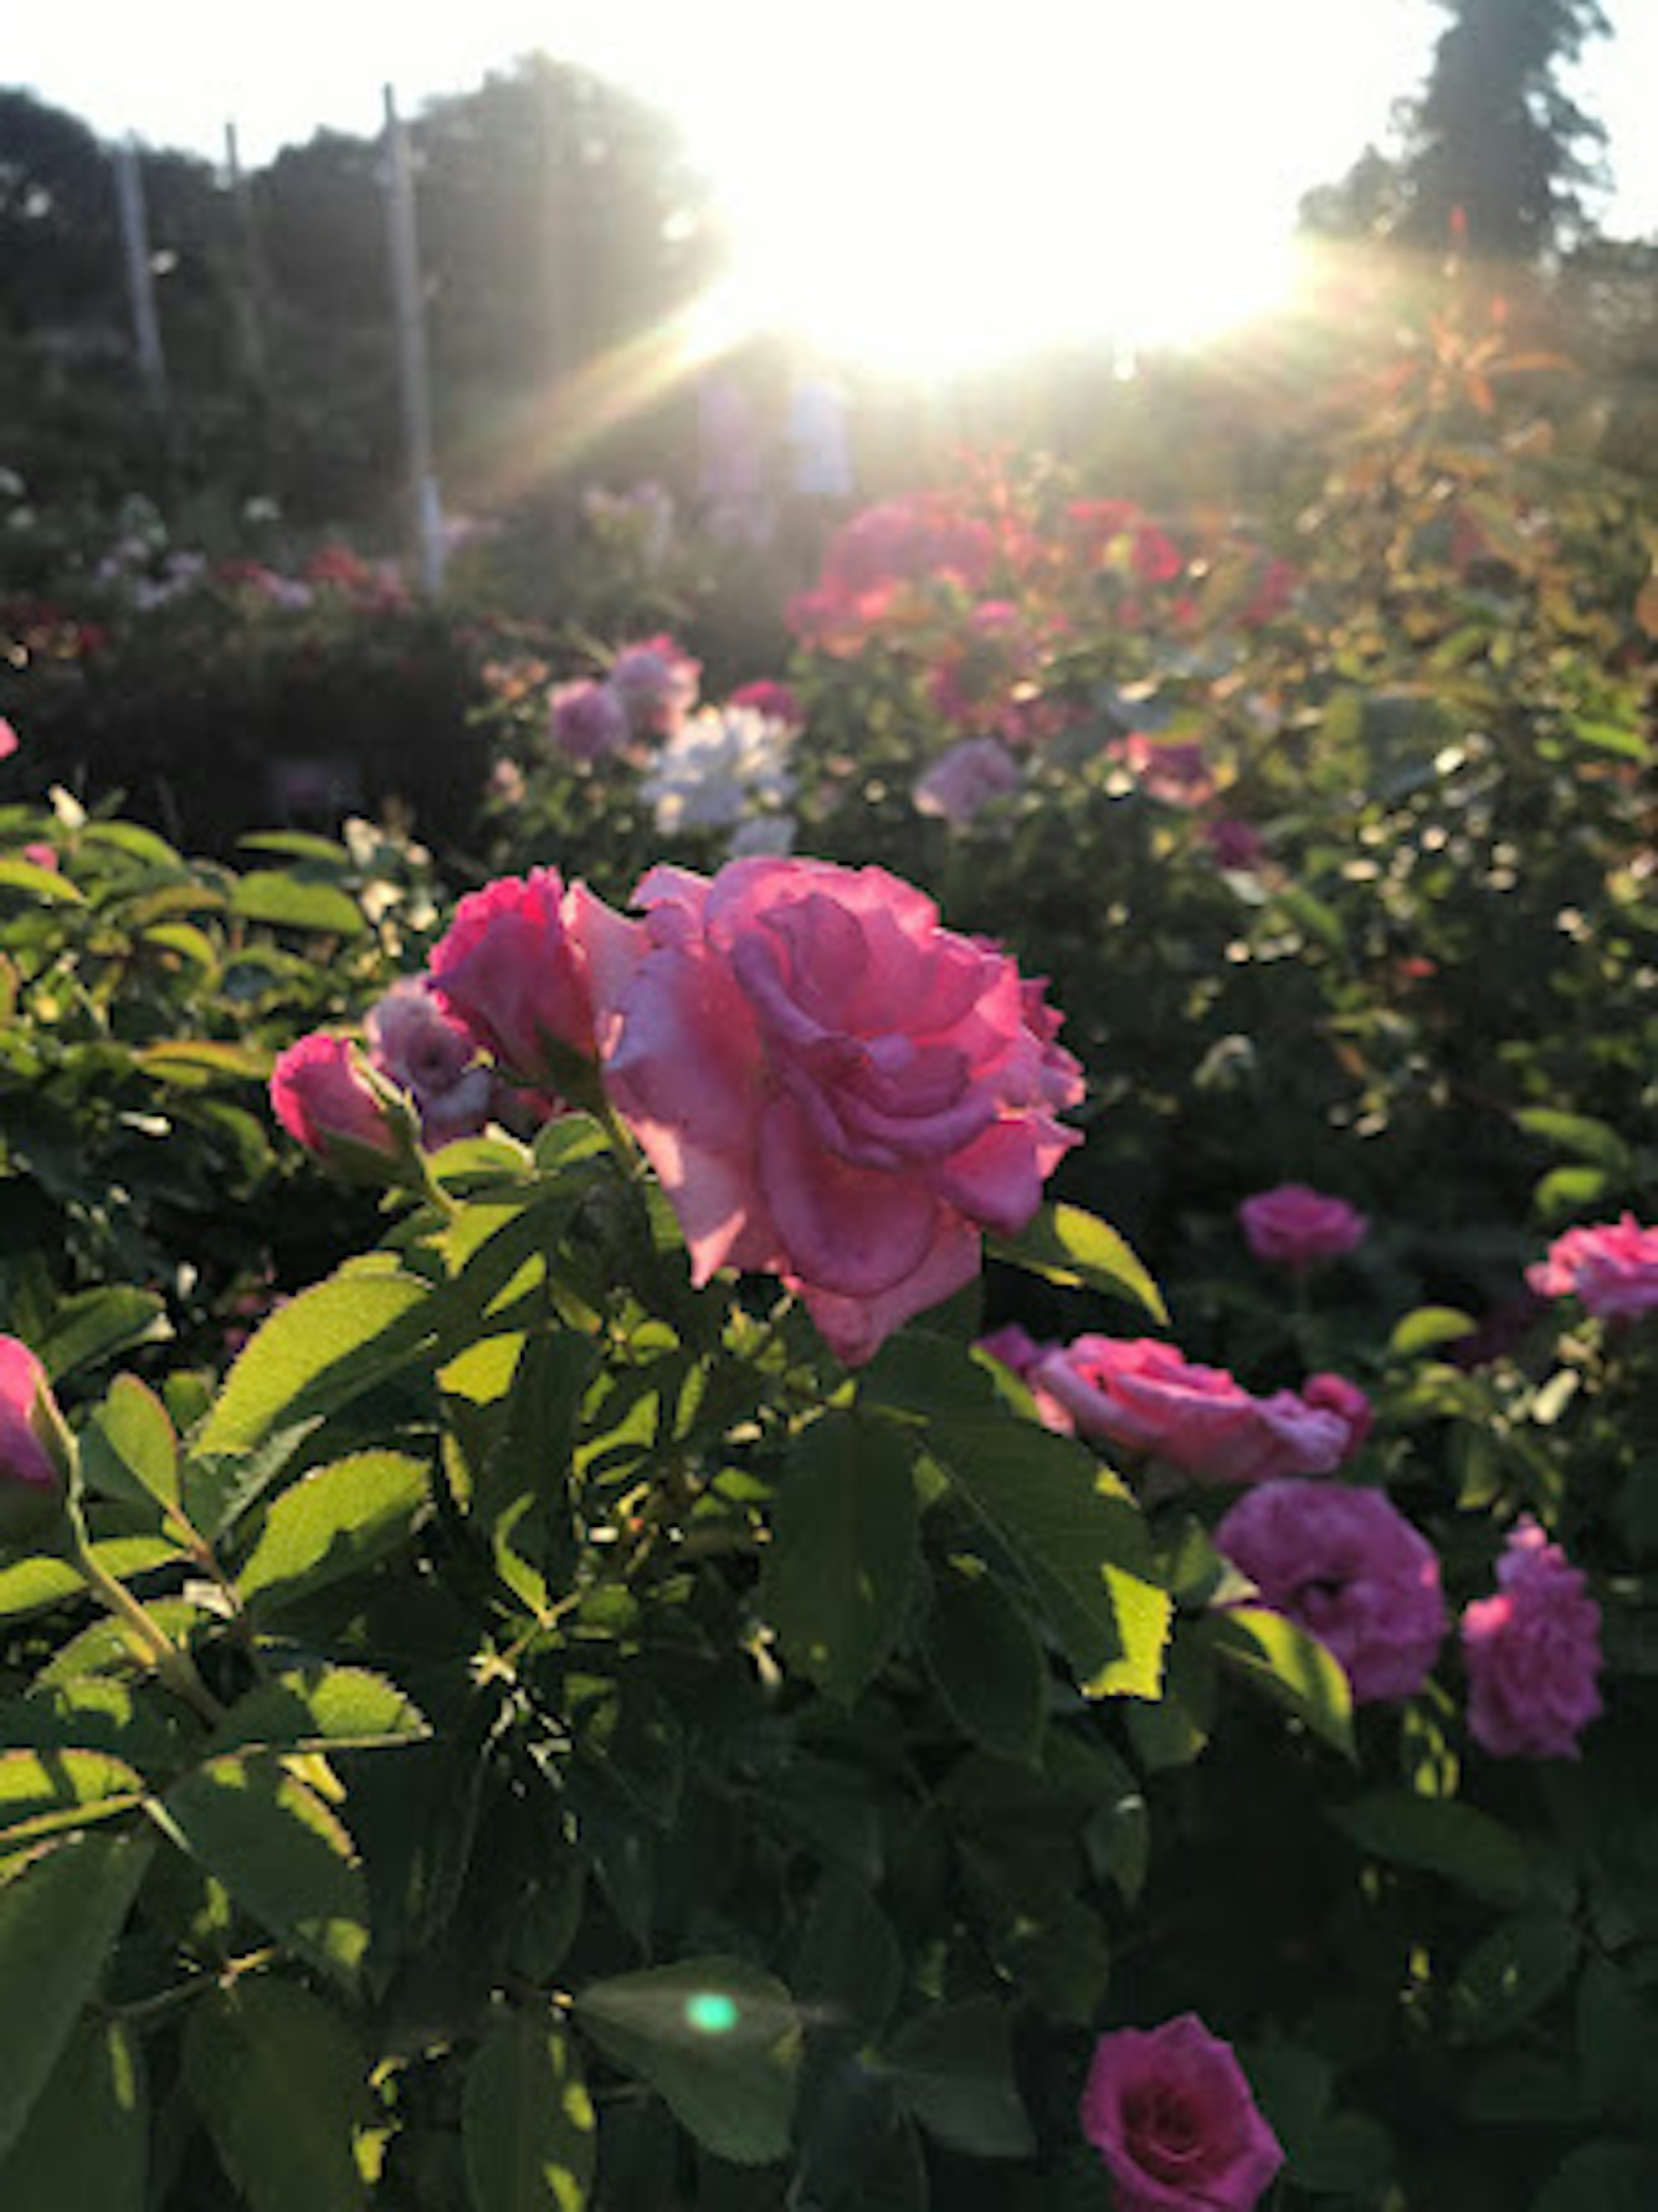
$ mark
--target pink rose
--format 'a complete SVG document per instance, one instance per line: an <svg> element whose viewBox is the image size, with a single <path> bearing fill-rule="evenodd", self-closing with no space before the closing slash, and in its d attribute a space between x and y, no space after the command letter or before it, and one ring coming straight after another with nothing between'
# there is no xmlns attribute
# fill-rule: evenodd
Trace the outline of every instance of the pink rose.
<svg viewBox="0 0 1658 2212"><path fill-rule="evenodd" d="M23 1546L34 1540L60 1518L67 1494L72 1447L40 1361L15 1337L0 1336L0 1546Z"/></svg>
<svg viewBox="0 0 1658 2212"><path fill-rule="evenodd" d="M1334 1373L1320 1372L1307 1379L1299 1395L1305 1404L1334 1413L1346 1423L1350 1437L1343 1462L1362 1446L1374 1424L1374 1411L1368 1395L1356 1385Z"/></svg>
<svg viewBox="0 0 1658 2212"><path fill-rule="evenodd" d="M780 721L796 734L805 727L805 714L795 693L788 683L771 679L757 679L738 688L731 694L730 705L752 708L766 719Z"/></svg>
<svg viewBox="0 0 1658 2212"><path fill-rule="evenodd" d="M613 684L582 680L558 685L551 695L550 733L554 746L569 759L591 763L620 751L630 736L630 715L624 696Z"/></svg>
<svg viewBox="0 0 1658 2212"><path fill-rule="evenodd" d="M1148 795L1170 805L1195 806L1214 797L1216 784L1202 745L1195 740L1162 740L1146 732L1134 732L1110 744L1109 753L1131 770Z"/></svg>
<svg viewBox="0 0 1658 2212"><path fill-rule="evenodd" d="M1036 1342L1021 1326L1010 1322L978 1340L975 1348L1007 1369L1031 1391L1037 1413L1045 1425L1061 1433L1071 1433L1075 1426L1070 1414L1034 1380L1037 1366L1057 1347Z"/></svg>
<svg viewBox="0 0 1658 2212"><path fill-rule="evenodd" d="M412 1097L419 1115L423 1141L438 1146L479 1133L490 1119L495 1082L494 1071L479 1062L477 1040L447 1012L424 978L404 978L369 1012L364 1022L372 1066Z"/></svg>
<svg viewBox="0 0 1658 2212"><path fill-rule="evenodd" d="M52 872L61 872L61 864L56 850L52 845L43 841L35 841L25 844L22 849L22 856L35 866Z"/></svg>
<svg viewBox="0 0 1658 2212"><path fill-rule="evenodd" d="M1023 774L1013 755L994 737L965 739L947 750L914 785L912 797L917 812L942 818L959 825L966 823L989 802L1018 790Z"/></svg>
<svg viewBox="0 0 1658 2212"><path fill-rule="evenodd" d="M1571 1229L1553 1243L1545 1261L1527 1269L1527 1282L1534 1291L1545 1297L1576 1297L1591 1316L1606 1320L1631 1320L1658 1309L1658 1227L1643 1227L1627 1210L1618 1223Z"/></svg>
<svg viewBox="0 0 1658 2212"><path fill-rule="evenodd" d="M1329 1473L1351 1449L1349 1422L1339 1413L1311 1405L1292 1390L1258 1400L1225 1370L1189 1362L1174 1346L1155 1340L1119 1340L1086 1334L1046 1356L1035 1370L1035 1381L1070 1414L1078 1431L1151 1455L1198 1480L1229 1484L1257 1483L1288 1476Z"/></svg>
<svg viewBox="0 0 1658 2212"><path fill-rule="evenodd" d="M381 1085L350 1038L337 1032L318 1031L304 1036L278 1056L271 1078L270 1094L277 1117L290 1134L308 1151L326 1157L344 1143L394 1162L403 1155L405 1143L392 1117L393 1099Z"/></svg>
<svg viewBox="0 0 1658 2212"><path fill-rule="evenodd" d="M660 1176L684 1231L699 1283L724 1264L776 1273L801 1296L830 1346L848 1364L863 1362L909 1317L952 1295L978 1272L981 1228L1014 1234L1037 1210L1044 1182L1076 1137L1053 1118L1082 1088L1074 1061L1029 1025L1021 979L1012 961L942 927L931 901L878 867L855 871L808 860L752 859L730 862L712 882L673 867L653 870L635 896L648 910L648 951L631 969L616 963L605 996L607 1085Z"/></svg>
<svg viewBox="0 0 1658 2212"><path fill-rule="evenodd" d="M1251 1250L1257 1258L1301 1272L1322 1261L1342 1255L1352 1250L1368 1233L1368 1220L1342 1200L1322 1194L1305 1185L1291 1182L1257 1194L1242 1202L1237 1213Z"/></svg>
<svg viewBox="0 0 1658 2212"><path fill-rule="evenodd" d="M460 900L450 928L429 957L429 978L443 1006L514 1074L558 1091L562 1071L551 1065L550 1045L590 1059L594 1054L593 962L619 954L641 927L614 914L580 884L566 888L556 869L533 868L526 878L504 877Z"/></svg>
<svg viewBox="0 0 1658 2212"><path fill-rule="evenodd" d="M1241 873L1258 872L1266 859L1266 848L1258 830L1251 823L1240 818L1222 817L1205 823L1203 835L1217 866L1225 871Z"/></svg>
<svg viewBox="0 0 1658 2212"><path fill-rule="evenodd" d="M0 760L9 758L19 750L20 740L14 726L5 717L0 715Z"/></svg>
<svg viewBox="0 0 1658 2212"><path fill-rule="evenodd" d="M1448 1626L1437 1557L1429 1545L1379 1491L1281 1481L1251 1490L1230 1509L1214 1532L1216 1547L1257 1586L1263 1603L1317 1637L1346 1671L1355 1704L1408 1697L1422 1687Z"/></svg>
<svg viewBox="0 0 1658 2212"><path fill-rule="evenodd" d="M619 647L609 671L608 684L625 710L632 735L671 735L698 701L702 664L689 656L665 633Z"/></svg>
<svg viewBox="0 0 1658 2212"><path fill-rule="evenodd" d="M1120 2029L1099 2038L1080 2103L1082 2131L1100 2152L1112 2180L1116 2212L1251 2212L1284 2162L1283 2149L1256 2104L1248 2081L1231 2047L1189 2012L1152 2030Z"/></svg>
<svg viewBox="0 0 1658 2212"><path fill-rule="evenodd" d="M1465 1608L1460 1631L1469 1680L1469 1725L1475 1740L1495 1757L1577 1757L1579 1734L1603 1710L1597 1684L1601 1663L1600 1609L1587 1594L1584 1577L1528 1516L1512 1531L1497 1571L1498 1592Z"/></svg>

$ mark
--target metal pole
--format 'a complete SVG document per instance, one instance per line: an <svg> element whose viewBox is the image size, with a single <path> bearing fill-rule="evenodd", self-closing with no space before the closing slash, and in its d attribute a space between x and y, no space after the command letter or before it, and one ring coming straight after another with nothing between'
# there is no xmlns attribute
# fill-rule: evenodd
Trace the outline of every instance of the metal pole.
<svg viewBox="0 0 1658 2212"><path fill-rule="evenodd" d="M397 112L393 87L384 88L389 253L399 343L399 373L416 542L422 587L430 595L441 589L443 574L442 511L433 455L425 337L422 308L412 173L407 133Z"/></svg>
<svg viewBox="0 0 1658 2212"><path fill-rule="evenodd" d="M113 149L117 200L137 363L148 401L159 416L166 417L168 400L166 369L155 309L142 175L135 144L131 139Z"/></svg>

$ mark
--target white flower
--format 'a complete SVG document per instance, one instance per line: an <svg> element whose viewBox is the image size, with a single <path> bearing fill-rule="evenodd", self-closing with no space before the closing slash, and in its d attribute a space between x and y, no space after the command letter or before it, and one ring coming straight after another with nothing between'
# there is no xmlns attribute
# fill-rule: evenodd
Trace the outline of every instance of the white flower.
<svg viewBox="0 0 1658 2212"><path fill-rule="evenodd" d="M642 795L653 807L657 829L667 836L684 830L740 828L755 816L776 816L794 795L796 782L787 764L793 733L786 724L749 708L728 705L722 708L706 707L690 715L660 748L655 767L642 782Z"/></svg>

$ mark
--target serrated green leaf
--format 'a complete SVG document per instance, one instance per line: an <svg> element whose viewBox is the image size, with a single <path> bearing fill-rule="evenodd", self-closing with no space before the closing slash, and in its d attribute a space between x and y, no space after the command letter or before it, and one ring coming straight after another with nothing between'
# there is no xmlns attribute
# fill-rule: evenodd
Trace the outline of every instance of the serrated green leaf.
<svg viewBox="0 0 1658 2212"><path fill-rule="evenodd" d="M131 1806L145 1796L144 1778L124 1760L105 1751L56 1746L49 1749L18 1748L0 1753L0 1847L10 1848L19 1830L31 1828L40 1816L70 1812L88 1818L104 1799Z"/></svg>
<svg viewBox="0 0 1658 2212"><path fill-rule="evenodd" d="M1093 1288L1139 1307L1161 1323L1167 1322L1167 1309L1153 1277L1119 1232L1082 1209L1065 1204L1046 1204L1017 1237L990 1240L991 1255L1062 1285Z"/></svg>
<svg viewBox="0 0 1658 2212"><path fill-rule="evenodd" d="M1155 1698L1158 1693L1172 1608L1168 1593L1156 1583L1143 1522L1131 1499L1100 1471L1091 1455L1071 1441L997 1413L968 1422L941 1417L928 1428L927 1443L954 1488L978 1516L1028 1589L1040 1614L1050 1625L1088 1694Z"/></svg>
<svg viewBox="0 0 1658 2212"><path fill-rule="evenodd" d="M1344 1670L1321 1643L1280 1614L1257 1607L1229 1607L1213 1613L1204 1626L1207 1638L1221 1662L1262 1689L1334 1747L1350 1758L1354 1756L1351 1690Z"/></svg>
<svg viewBox="0 0 1658 2212"><path fill-rule="evenodd" d="M149 1865L153 1846L149 1839L89 1832L54 1845L0 1890L0 2156L18 2140L66 2045L83 2006L94 1992Z"/></svg>
<svg viewBox="0 0 1658 2212"><path fill-rule="evenodd" d="M689 2132L716 2155L742 2166L768 2164L787 2153L795 2098L801 2032L793 2000L781 1983L745 1960L715 1956L651 1969L592 1984L576 1999L576 2019L613 2063L654 2087Z"/></svg>
<svg viewBox="0 0 1658 2212"><path fill-rule="evenodd" d="M285 1669L260 1682L234 1705L214 1732L210 1747L214 1753L238 1747L260 1747L288 1752L387 1747L424 1741L431 1733L429 1724L412 1701L388 1679L365 1668L317 1662Z"/></svg>
<svg viewBox="0 0 1658 2212"><path fill-rule="evenodd" d="M991 1576L946 1567L935 1576L933 1600L923 1626L922 1645L929 1671L951 1716L969 1738L995 1757L1032 1765L1040 1759L1049 1686L1048 1667L1041 1648L1018 1606Z"/></svg>
<svg viewBox="0 0 1658 2212"><path fill-rule="evenodd" d="M360 2212L368 2199L355 2156L355 2131L369 2117L364 2056L350 2026L332 2008L305 1990L268 1976L249 1977L213 1991L192 2008L185 2043L185 2078L229 2174L254 2212Z"/></svg>
<svg viewBox="0 0 1658 2212"><path fill-rule="evenodd" d="M893 1650L903 1630L919 1568L918 1510L908 1446L892 1429L833 1412L812 1424L794 1444L783 1480L759 1590L760 1609L775 1626L788 1659L828 1695L847 1705L855 1702Z"/></svg>
<svg viewBox="0 0 1658 2212"><path fill-rule="evenodd" d="M271 1432L335 1411L414 1358L424 1340L429 1287L416 1277L400 1273L351 1272L336 1275L299 1295L269 1316L238 1358L194 1447L204 1454L250 1449Z"/></svg>
<svg viewBox="0 0 1658 2212"><path fill-rule="evenodd" d="M405 1540L430 1497L425 1462L395 1451L376 1449L312 1469L271 1503L252 1553L235 1579L243 1602L256 1611L273 1609L360 1571Z"/></svg>
<svg viewBox="0 0 1658 2212"><path fill-rule="evenodd" d="M162 1802L164 1811L192 1853L250 1914L307 1961L348 1984L354 1981L369 1939L367 1886L350 1835L325 1801L269 1754L230 1753L210 1759L172 1786Z"/></svg>
<svg viewBox="0 0 1658 2212"><path fill-rule="evenodd" d="M1025 2158L1035 2149L1034 2137L1014 2076L1008 2018L992 1998L979 1997L937 2009L904 2026L881 2054L878 2064L905 2110L942 2143L974 2157Z"/></svg>
<svg viewBox="0 0 1658 2212"><path fill-rule="evenodd" d="M556 2017L522 2012L497 2024L475 2054L467 2069L462 2107L462 2135L473 2212L581 2212L588 2202L595 2161L594 2115L573 2042Z"/></svg>
<svg viewBox="0 0 1658 2212"><path fill-rule="evenodd" d="M161 1297L126 1285L89 1291L63 1302L33 1346L52 1382L143 1343L166 1340L173 1334Z"/></svg>
<svg viewBox="0 0 1658 2212"><path fill-rule="evenodd" d="M246 919L267 925L349 937L362 934L367 925L357 902L335 885L303 882L284 872L256 870L238 879L231 896L231 909Z"/></svg>
<svg viewBox="0 0 1658 2212"><path fill-rule="evenodd" d="M86 1592L85 1580L76 1568L59 1558L25 1558L0 1569L0 1622L23 1618ZM118 1580L125 1581L162 1565L176 1562L179 1555L175 1546L153 1536L107 1539L92 1547L95 1561Z"/></svg>
<svg viewBox="0 0 1658 2212"><path fill-rule="evenodd" d="M134 2033L117 2020L83 2019L57 2063L15 2143L0 2163L0 2203L20 2212L145 2212L149 2153L149 2100L142 2047Z"/></svg>
<svg viewBox="0 0 1658 2212"><path fill-rule="evenodd" d="M136 1377L125 1375L117 1376L101 1407L94 1412L80 1437L82 1470L90 1486L111 1497L153 1501L166 1510L180 1506L177 1441L172 1421L160 1399Z"/></svg>

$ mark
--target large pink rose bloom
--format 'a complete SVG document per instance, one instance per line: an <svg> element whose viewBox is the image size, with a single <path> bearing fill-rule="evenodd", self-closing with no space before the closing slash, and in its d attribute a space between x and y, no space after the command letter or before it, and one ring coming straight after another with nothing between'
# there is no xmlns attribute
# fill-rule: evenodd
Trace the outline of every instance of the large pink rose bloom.
<svg viewBox="0 0 1658 2212"><path fill-rule="evenodd" d="M1496 1757L1577 1757L1580 1732L1603 1710L1597 1684L1601 1663L1600 1610L1586 1591L1584 1577L1528 1516L1514 1529L1497 1571L1498 1592L1466 1607L1461 1632L1469 1682L1469 1725L1476 1741Z"/></svg>
<svg viewBox="0 0 1658 2212"><path fill-rule="evenodd" d="M1288 1481L1269 1483L1249 1492L1229 1510L1215 1531L1216 1546L1257 1586L1263 1604L1299 1625L1322 1642L1346 1672L1355 1704L1405 1698L1422 1687L1448 1627L1436 1554L1380 1492Z"/></svg>
<svg viewBox="0 0 1658 2212"><path fill-rule="evenodd" d="M733 861L711 881L673 867L653 870L638 889L650 948L629 974L611 970L606 1060L609 1091L656 1170L683 1228L699 1283L724 1264L777 1273L802 1297L832 1349L849 1364L863 1362L909 1317L952 1295L978 1272L981 1229L1015 1234L1037 1210L1045 1180L1076 1136L1054 1118L1082 1091L1076 1064L1033 1025L1014 962L941 927L936 908L922 894L876 867L854 871L813 860L761 858Z"/></svg>
<svg viewBox="0 0 1658 2212"><path fill-rule="evenodd" d="M1602 1319L1631 1320L1658 1309L1658 1227L1643 1227L1626 1211L1618 1223L1570 1230L1553 1243L1545 1261L1527 1269L1529 1287L1545 1297L1576 1296L1591 1315Z"/></svg>
<svg viewBox="0 0 1658 2212"><path fill-rule="evenodd" d="M1257 1483L1281 1477L1327 1473L1338 1465L1352 1448L1350 1420L1339 1412L1311 1404L1288 1389L1259 1400L1228 1371L1188 1361L1174 1346L1154 1339L1121 1340L1087 1334L1041 1359L1030 1379L1068 1411L1079 1431L1158 1459L1198 1480L1229 1484Z"/></svg>
<svg viewBox="0 0 1658 2212"><path fill-rule="evenodd" d="M289 1134L308 1150L322 1156L342 1140L394 1160L403 1150L403 1141L391 1121L389 1096L379 1088L353 1042L343 1034L319 1030L302 1037L278 1056L271 1076L270 1094L277 1117Z"/></svg>
<svg viewBox="0 0 1658 2212"><path fill-rule="evenodd" d="M1368 1220L1343 1200L1322 1194L1303 1184L1285 1184L1246 1200L1237 1211L1251 1250L1257 1257L1300 1272L1320 1261L1345 1255L1361 1242L1368 1231Z"/></svg>
<svg viewBox="0 0 1658 2212"><path fill-rule="evenodd" d="M614 914L580 884L566 888L556 869L537 867L524 878L503 878L460 901L451 927L430 956L430 981L444 1006L515 1075L558 1090L560 1073L550 1065L548 1042L589 1058L595 1054L594 969L623 957L640 927Z"/></svg>
<svg viewBox="0 0 1658 2212"><path fill-rule="evenodd" d="M1101 2155L1112 2182L1112 2201L1119 2212L1251 2212L1284 2162L1282 2147L1256 2105L1248 2081L1229 2045L1211 2034L1195 2014L1186 2014L1149 2031L1121 2029L1099 2038L1082 2094L1080 2112L1082 2131Z"/></svg>
<svg viewBox="0 0 1658 2212"><path fill-rule="evenodd" d="M67 1486L68 1442L42 1364L27 1346L13 1336L0 1336L0 1545L24 1545L59 1517Z"/></svg>

